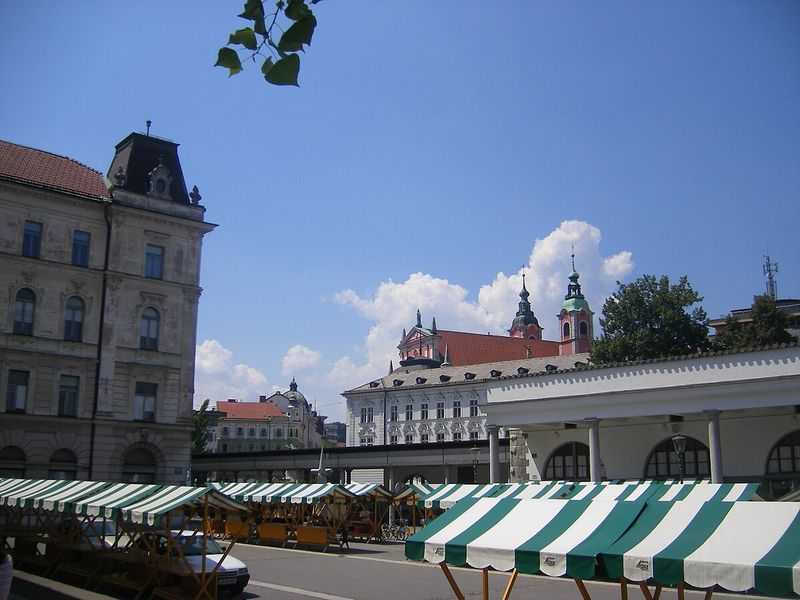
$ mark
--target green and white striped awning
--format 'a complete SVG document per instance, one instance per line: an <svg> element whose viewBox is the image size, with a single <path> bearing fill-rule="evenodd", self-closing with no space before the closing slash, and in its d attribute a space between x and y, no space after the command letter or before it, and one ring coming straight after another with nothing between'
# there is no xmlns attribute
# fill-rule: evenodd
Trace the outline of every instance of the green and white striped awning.
<svg viewBox="0 0 800 600"><path fill-rule="evenodd" d="M473 484L445 484L431 493L418 500L417 504L421 508L446 509L450 508L457 502L469 498L491 497L495 493L502 487L502 484L487 484L483 485Z"/></svg>
<svg viewBox="0 0 800 600"><path fill-rule="evenodd" d="M10 484L5 490L0 490L0 506L19 507L25 506L28 502L52 492L59 490L71 482L64 480L17 480L19 483Z"/></svg>
<svg viewBox="0 0 800 600"><path fill-rule="evenodd" d="M151 495L163 486L156 484L116 483L109 486L90 496L74 501L58 502L57 510L64 512L72 512L78 515L101 516L108 518L113 518L117 510Z"/></svg>
<svg viewBox="0 0 800 600"><path fill-rule="evenodd" d="M54 488L43 494L38 494L34 497L26 500L27 505L37 508L41 508L48 511L55 509L59 504L78 500L88 496L99 490L106 488L111 484L107 482L89 481L67 481L62 487Z"/></svg>
<svg viewBox="0 0 800 600"><path fill-rule="evenodd" d="M800 503L756 502L678 502L651 502L632 527L617 541L602 551L602 560L610 578L615 579L623 575L631 581L653 580L661 585L673 585L683 582L702 589L718 585L730 591L744 591L754 589L759 593L778 596L800 593Z"/></svg>
<svg viewBox="0 0 800 600"><path fill-rule="evenodd" d="M424 498L431 494L441 486L441 484L408 483L401 491L394 495L394 501L401 501L419 499Z"/></svg>
<svg viewBox="0 0 800 600"><path fill-rule="evenodd" d="M385 488L382 485L374 483L351 483L344 486L348 491L359 497L366 496L376 496L384 500L388 500L392 498L392 494Z"/></svg>
<svg viewBox="0 0 800 600"><path fill-rule="evenodd" d="M412 560L425 560L432 563L445 562L454 565L466 565L481 569L490 567L500 571L518 570L528 574L542 573L552 576L567 575L578 580L594 577L597 555L621 536L644 508L645 502L534 500L515 500L507 498L480 498L462 501L406 541L406 557Z"/></svg>
<svg viewBox="0 0 800 600"><path fill-rule="evenodd" d="M165 485L160 489L136 502L127 505L120 509L120 514L123 519L138 523L155 524L164 516L174 510L184 506L192 506L196 507L207 499L210 506L221 510L247 512L248 508L215 490L205 487Z"/></svg>
<svg viewBox="0 0 800 600"><path fill-rule="evenodd" d="M653 498L662 501L677 501L681 500L706 501L720 501L725 502L744 501L759 497L755 494L760 484L754 483L735 483L721 484L705 483L701 484L691 483L674 483L663 485L653 494Z"/></svg>

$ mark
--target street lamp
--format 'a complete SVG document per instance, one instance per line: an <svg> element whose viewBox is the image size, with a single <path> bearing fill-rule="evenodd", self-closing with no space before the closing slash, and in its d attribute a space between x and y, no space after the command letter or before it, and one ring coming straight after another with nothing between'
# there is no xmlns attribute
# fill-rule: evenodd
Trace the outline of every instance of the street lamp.
<svg viewBox="0 0 800 600"><path fill-rule="evenodd" d="M480 454L481 450L477 447L470 448L470 453L472 457L473 471L473 483L477 483L477 468Z"/></svg>
<svg viewBox="0 0 800 600"><path fill-rule="evenodd" d="M672 438L673 445L676 453L678 457L678 462L680 483L683 483L683 471L684 467L683 458L686 446L687 438L679 435Z"/></svg>

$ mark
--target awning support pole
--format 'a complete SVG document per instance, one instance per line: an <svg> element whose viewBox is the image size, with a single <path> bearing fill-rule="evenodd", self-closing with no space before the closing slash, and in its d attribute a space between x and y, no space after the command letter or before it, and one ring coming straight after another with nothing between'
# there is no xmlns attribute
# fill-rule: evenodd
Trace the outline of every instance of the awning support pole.
<svg viewBox="0 0 800 600"><path fill-rule="evenodd" d="M439 565L443 572L447 580L454 592L457 600L465 600L463 594L460 590L448 567L447 567L446 563L442 562Z"/></svg>
<svg viewBox="0 0 800 600"><path fill-rule="evenodd" d="M706 589L705 600L711 600L713 596L714 587L713 589L713 587Z"/></svg>
<svg viewBox="0 0 800 600"><path fill-rule="evenodd" d="M483 597L482 595L483 600L489 600L489 577L488 568L484 568L482 571L482 579Z"/></svg>
<svg viewBox="0 0 800 600"><path fill-rule="evenodd" d="M662 589L662 585L660 584L656 584L655 592L653 596L653 600L659 600Z"/></svg>
<svg viewBox="0 0 800 600"><path fill-rule="evenodd" d="M628 600L627 580L624 576L620 576L620 588L621 600Z"/></svg>
<svg viewBox="0 0 800 600"><path fill-rule="evenodd" d="M518 569L514 568L512 572L509 580L502 597L501 600L507 600L509 599L518 574Z"/></svg>
<svg viewBox="0 0 800 600"><path fill-rule="evenodd" d="M684 584L683 582L679 582L677 586L677 594L678 600L685 600L684 589Z"/></svg>
<svg viewBox="0 0 800 600"><path fill-rule="evenodd" d="M591 597L584 583L581 579L575 579L576 584L582 596L583 600L591 600Z"/></svg>
<svg viewBox="0 0 800 600"><path fill-rule="evenodd" d="M652 595L647 585L646 581L640 581L639 586L645 599L646 600L654 600Z"/></svg>

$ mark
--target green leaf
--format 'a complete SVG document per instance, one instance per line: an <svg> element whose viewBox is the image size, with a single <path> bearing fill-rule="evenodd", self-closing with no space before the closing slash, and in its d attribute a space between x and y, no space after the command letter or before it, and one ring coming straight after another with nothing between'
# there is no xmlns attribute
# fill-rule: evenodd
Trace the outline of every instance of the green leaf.
<svg viewBox="0 0 800 600"><path fill-rule="evenodd" d="M306 4L304 0L288 0L286 7L284 11L287 18L296 21L302 19L311 14L311 11Z"/></svg>
<svg viewBox="0 0 800 600"><path fill-rule="evenodd" d="M292 52L301 51L304 45L310 45L317 22L313 14L309 14L304 18L296 22L283 33L278 44L279 51L284 52Z"/></svg>
<svg viewBox="0 0 800 600"><path fill-rule="evenodd" d="M274 63L271 57L267 57L264 61L264 62L261 68L262 73L266 76L269 71L273 68L274 64Z"/></svg>
<svg viewBox="0 0 800 600"><path fill-rule="evenodd" d="M290 85L299 86L297 81L300 65L300 57L296 54L291 54L278 60L264 75L267 82L276 85Z"/></svg>
<svg viewBox="0 0 800 600"><path fill-rule="evenodd" d="M252 28L243 28L245 29L240 29L230 35L228 44L239 44L250 50L256 50L257 44L255 33Z"/></svg>
<svg viewBox="0 0 800 600"><path fill-rule="evenodd" d="M262 19L265 13L264 12L263 4L261 0L246 0L244 7L244 11L238 16L245 19L251 20L255 20L261 17Z"/></svg>
<svg viewBox="0 0 800 600"><path fill-rule="evenodd" d="M232 76L241 72L242 70L241 63L238 55L235 50L225 47L219 49L218 58L214 66L218 66L229 69L229 76Z"/></svg>

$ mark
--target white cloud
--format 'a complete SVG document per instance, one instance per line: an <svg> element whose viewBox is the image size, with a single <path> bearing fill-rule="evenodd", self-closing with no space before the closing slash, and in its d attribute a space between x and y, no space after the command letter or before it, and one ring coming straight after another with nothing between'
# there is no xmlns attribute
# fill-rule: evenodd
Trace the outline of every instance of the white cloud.
<svg viewBox="0 0 800 600"><path fill-rule="evenodd" d="M387 373L390 359L396 367L399 359L397 348L403 330L414 326L418 306L422 314L424 325L429 326L434 316L439 329L505 334L517 310L522 283L523 268L509 276L500 271L491 283L481 286L476 301L468 299L469 291L457 284L422 273L413 273L401 284L391 281L380 284L373 296L359 296L354 290L343 290L333 298L340 304L351 307L373 323L364 342L365 363L359 365L349 357L340 358L328 373L327 382L332 385L341 384L340 392ZM555 339L557 334L556 318L564 298L572 265L571 255L574 249L576 270L581 274L579 282L594 313L600 313L604 299L616 289L616 282L632 271L631 252L623 251L606 258L600 252L601 233L599 229L583 221L572 220L563 222L545 237L535 241L524 272L533 310L545 332L544 339ZM594 325L599 328L596 316Z"/></svg>
<svg viewBox="0 0 800 600"><path fill-rule="evenodd" d="M298 343L288 350L282 361L282 369L285 376L293 376L298 373L315 369L320 363L322 359L322 354Z"/></svg>
<svg viewBox="0 0 800 600"><path fill-rule="evenodd" d="M196 349L195 372L195 387L194 406L198 406L207 398L211 399L211 407L215 406L215 402L232 398L250 401L256 400L267 388L268 382L264 374L252 367L242 364L232 364L233 353L216 340L204 340Z"/></svg>

